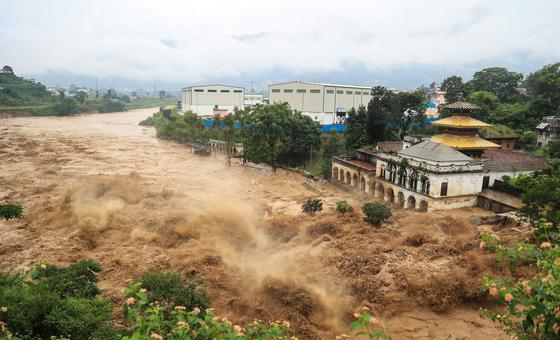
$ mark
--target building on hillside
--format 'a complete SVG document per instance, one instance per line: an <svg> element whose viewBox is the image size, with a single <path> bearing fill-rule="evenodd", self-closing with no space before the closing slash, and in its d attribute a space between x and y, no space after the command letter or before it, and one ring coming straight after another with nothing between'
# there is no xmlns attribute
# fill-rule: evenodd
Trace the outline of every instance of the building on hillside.
<svg viewBox="0 0 560 340"><path fill-rule="evenodd" d="M255 94L247 94L245 95L244 96L244 107L246 108L250 108L258 104L263 104L263 100L264 96L263 95Z"/></svg>
<svg viewBox="0 0 560 340"><path fill-rule="evenodd" d="M439 106L434 101L430 101L426 106L426 111L425 113L427 118L437 118L439 115Z"/></svg>
<svg viewBox="0 0 560 340"><path fill-rule="evenodd" d="M459 102L446 106L454 115L434 122L434 125L442 127L444 133L427 138L416 137L402 143L401 149L397 144L379 143L378 149L359 149L355 158L333 157L332 166L333 179L354 187L367 194L372 195L403 208L418 209L422 211L468 207L476 206L480 194L492 186L504 176L515 177L521 174L527 174L546 167L546 162L541 158L519 152L500 149L500 145L488 141L478 135L478 129L490 126L469 116L478 107L467 103Z"/></svg>
<svg viewBox="0 0 560 340"><path fill-rule="evenodd" d="M540 147L548 145L552 141L556 140L560 138L560 117L556 116L546 116L540 124L536 127L537 141L537 146Z"/></svg>
<svg viewBox="0 0 560 340"><path fill-rule="evenodd" d="M6 65L0 70L0 74L8 74L13 75L14 73L13 68L7 65Z"/></svg>
<svg viewBox="0 0 560 340"><path fill-rule="evenodd" d="M293 110L297 110L310 117L321 124L332 124L344 122L347 112L353 108L357 109L360 105L367 106L371 98L371 86L337 85L333 84L293 81L291 82L281 83L269 85L268 94L270 103L287 102Z"/></svg>
<svg viewBox="0 0 560 340"><path fill-rule="evenodd" d="M190 111L201 116L212 116L216 114L232 113L235 108L243 109L244 105L244 88L225 85L201 85L188 87L182 89L182 108L183 112Z"/></svg>
<svg viewBox="0 0 560 340"><path fill-rule="evenodd" d="M480 129L480 136L496 144L500 145L502 150L514 150L519 137L514 130L506 126L502 125L492 125L491 127Z"/></svg>

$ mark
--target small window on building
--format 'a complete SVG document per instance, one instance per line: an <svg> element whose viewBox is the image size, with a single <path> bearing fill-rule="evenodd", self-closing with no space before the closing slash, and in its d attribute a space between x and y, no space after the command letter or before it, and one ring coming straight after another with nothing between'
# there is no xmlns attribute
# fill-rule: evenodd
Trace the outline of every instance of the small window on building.
<svg viewBox="0 0 560 340"><path fill-rule="evenodd" d="M284 89L284 91L282 92L287 93L293 93L293 89Z"/></svg>
<svg viewBox="0 0 560 340"><path fill-rule="evenodd" d="M361 95L361 92L359 91L355 91L354 94L359 95Z"/></svg>
<svg viewBox="0 0 560 340"><path fill-rule="evenodd" d="M443 182L441 185L440 197L441 196L447 196L448 187L448 183L447 182Z"/></svg>
<svg viewBox="0 0 560 340"><path fill-rule="evenodd" d="M222 90L220 92L224 93L228 93L231 91L229 90Z"/></svg>
<svg viewBox="0 0 560 340"><path fill-rule="evenodd" d="M312 89L311 88L310 93L320 93L320 90L316 89Z"/></svg>
<svg viewBox="0 0 560 340"><path fill-rule="evenodd" d="M193 91L198 92L204 92L204 90L202 89L196 89Z"/></svg>
<svg viewBox="0 0 560 340"><path fill-rule="evenodd" d="M367 91L365 91L364 90L363 95L371 95L371 92Z"/></svg>
<svg viewBox="0 0 560 340"><path fill-rule="evenodd" d="M209 92L214 93L218 91L214 89L213 89L208 89L207 92Z"/></svg>
<svg viewBox="0 0 560 340"><path fill-rule="evenodd" d="M280 93L280 89L271 89L271 92L274 93Z"/></svg>
<svg viewBox="0 0 560 340"><path fill-rule="evenodd" d="M235 90L232 92L237 93L241 93L244 91L240 90Z"/></svg>
<svg viewBox="0 0 560 340"><path fill-rule="evenodd" d="M336 93L338 94L342 94L345 92L342 90L337 90Z"/></svg>
<svg viewBox="0 0 560 340"><path fill-rule="evenodd" d="M297 89L297 91L295 92L300 93L306 93L306 89Z"/></svg>
<svg viewBox="0 0 560 340"><path fill-rule="evenodd" d="M329 94L334 94L334 90L326 90L326 93Z"/></svg>
<svg viewBox="0 0 560 340"><path fill-rule="evenodd" d="M346 94L350 94L350 95L354 93L351 91L346 91Z"/></svg>

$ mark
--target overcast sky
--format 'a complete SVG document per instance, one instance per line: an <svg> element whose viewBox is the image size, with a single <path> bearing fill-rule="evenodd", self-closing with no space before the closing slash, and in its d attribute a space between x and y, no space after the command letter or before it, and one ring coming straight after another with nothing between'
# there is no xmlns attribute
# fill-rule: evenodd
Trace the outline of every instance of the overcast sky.
<svg viewBox="0 0 560 340"><path fill-rule="evenodd" d="M0 0L0 64L9 64L20 74L57 78L64 75L78 79L93 79L133 86L155 83L177 86L220 80L246 85L253 79L259 85L269 82L297 79L315 81L341 81L355 83L379 83L402 88L434 80L452 72L468 77L479 67L504 65L521 72L532 71L547 63L560 61L560 0L407 1L403 0L379 1L309 1L244 0L212 1L126 1Z"/></svg>

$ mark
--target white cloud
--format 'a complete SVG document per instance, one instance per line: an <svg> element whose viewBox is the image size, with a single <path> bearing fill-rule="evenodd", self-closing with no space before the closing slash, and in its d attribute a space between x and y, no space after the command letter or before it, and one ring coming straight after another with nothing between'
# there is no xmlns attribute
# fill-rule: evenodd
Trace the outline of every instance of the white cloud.
<svg viewBox="0 0 560 340"><path fill-rule="evenodd" d="M42 73L49 70L64 71L89 76L114 76L147 81L157 79L167 81L190 83L218 77L234 77L246 73L262 72L280 68L296 74L341 71L347 63L364 65L367 70L383 70L414 65L452 65L471 64L486 60L515 61L519 56L549 61L560 60L560 26L556 25L560 4L557 0L542 1L486 0L472 1L346 1L225 1L40 1L3 0L0 6L0 63L11 64L21 73Z"/></svg>

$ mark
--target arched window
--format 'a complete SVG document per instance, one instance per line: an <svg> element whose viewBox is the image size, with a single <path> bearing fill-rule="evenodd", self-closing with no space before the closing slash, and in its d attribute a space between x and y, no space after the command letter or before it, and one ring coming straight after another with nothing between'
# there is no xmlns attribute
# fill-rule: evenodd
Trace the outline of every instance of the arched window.
<svg viewBox="0 0 560 340"><path fill-rule="evenodd" d="M407 172L407 171L404 167L400 166L399 169L398 184L401 186L406 186Z"/></svg>
<svg viewBox="0 0 560 340"><path fill-rule="evenodd" d="M430 184L430 182L427 176L423 175L421 177L421 192L424 193L429 194Z"/></svg>
<svg viewBox="0 0 560 340"><path fill-rule="evenodd" d="M408 183L408 187L413 190L416 191L417 191L418 183L418 178L419 176L418 171L414 170L413 170L409 177Z"/></svg>

